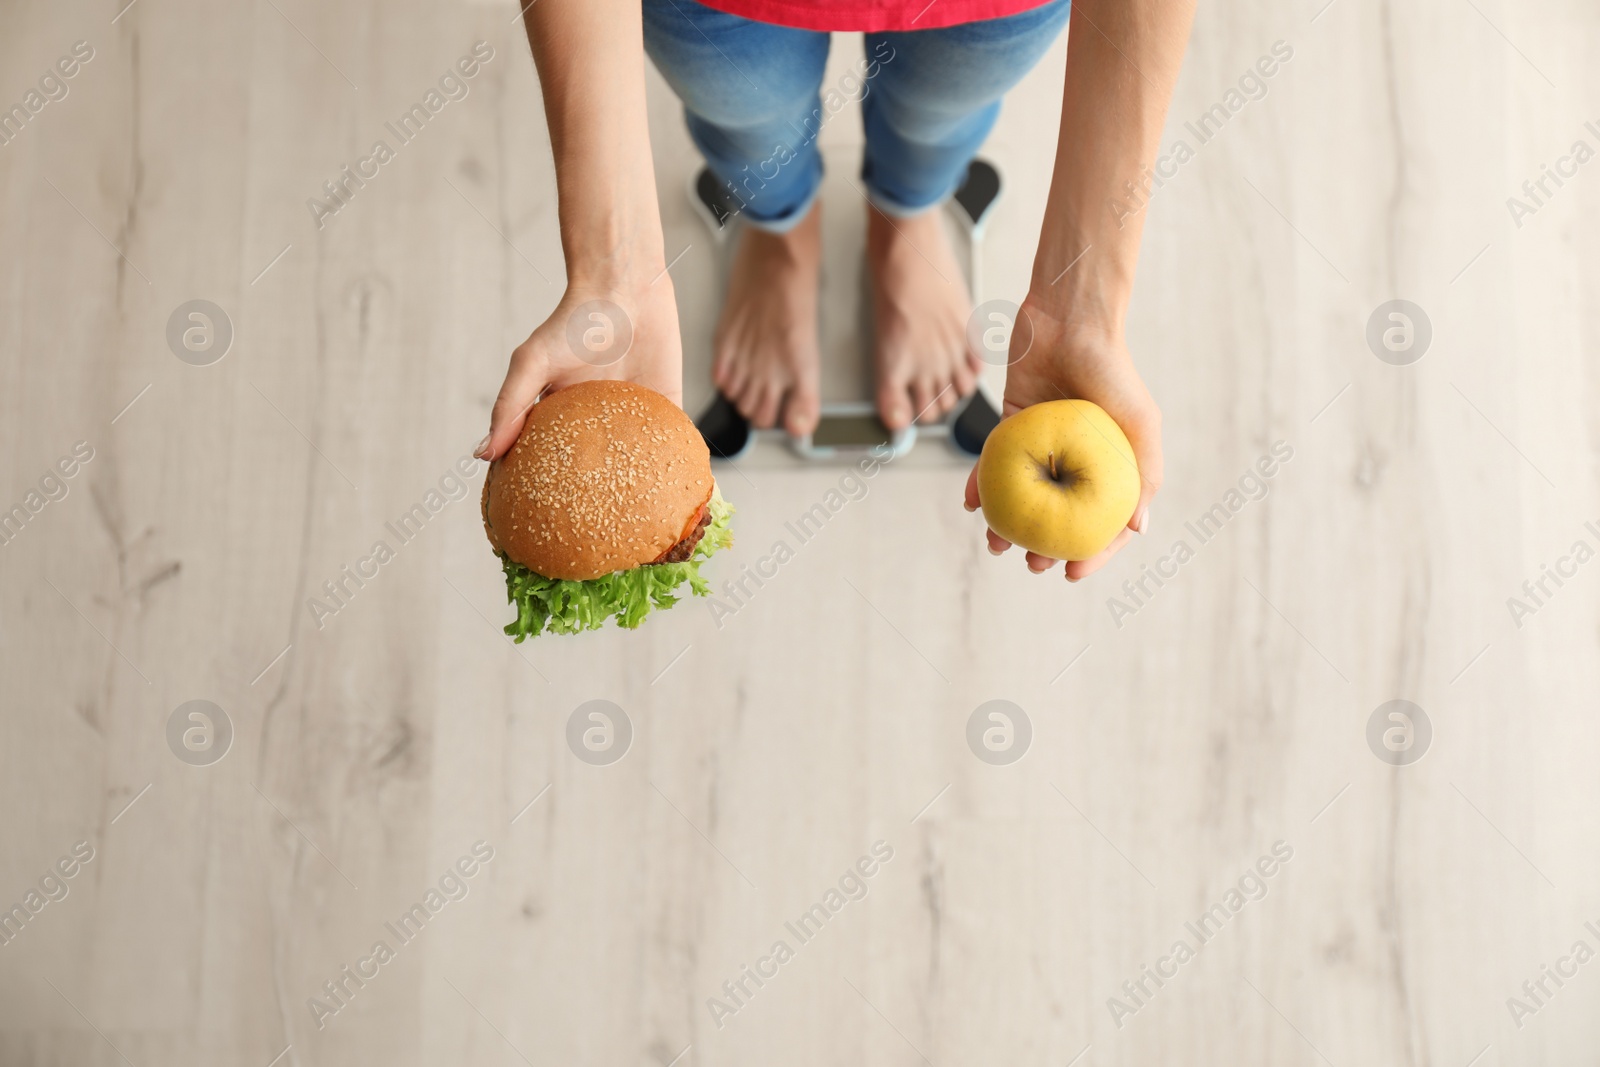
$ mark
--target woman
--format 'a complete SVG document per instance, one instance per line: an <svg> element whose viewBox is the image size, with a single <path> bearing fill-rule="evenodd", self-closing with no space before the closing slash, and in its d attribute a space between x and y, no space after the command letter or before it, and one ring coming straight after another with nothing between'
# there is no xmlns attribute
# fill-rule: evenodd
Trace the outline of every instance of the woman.
<svg viewBox="0 0 1600 1067"><path fill-rule="evenodd" d="M593 377L626 377L681 401L681 345L673 287L666 267L647 126L643 58L647 52L684 103L690 132L713 174L739 198L744 225L715 342L714 381L753 423L805 435L818 421L819 160L813 135L830 30L866 32L871 78L863 103L866 143L860 186L871 203L866 244L874 297L876 401L889 427L940 417L973 388L979 363L965 342L970 300L937 213L995 120L1002 95L1039 59L1069 19L1067 0L721 0L537 0L524 12L556 160L560 225L568 282L559 306L514 353L480 455L496 458L514 442L527 410L543 391ZM1071 9L1071 36L1053 177L1024 312L1031 324L1031 348L1007 371L1004 412L1065 397L1094 400L1125 429L1138 459L1144 490L1128 526L1099 556L1065 566L1072 582L1094 571L1148 522L1149 502L1161 483L1160 414L1133 365L1123 333L1144 216L1126 206L1153 159L1193 14L1193 0L1079 0ZM599 367L568 342L569 332L597 299L621 308L632 331L625 359ZM1040 574L1057 561L1029 552L1026 564ZM974 476L965 489L968 510L979 504ZM991 552L1011 547L990 531Z"/></svg>

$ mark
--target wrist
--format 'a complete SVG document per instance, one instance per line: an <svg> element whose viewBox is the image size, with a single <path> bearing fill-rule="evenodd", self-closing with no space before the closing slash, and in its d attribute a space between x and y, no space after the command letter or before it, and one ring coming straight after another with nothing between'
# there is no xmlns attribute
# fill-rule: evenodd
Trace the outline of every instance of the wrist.
<svg viewBox="0 0 1600 1067"><path fill-rule="evenodd" d="M1086 332L1119 341L1123 338L1131 286L1099 284L1067 286L1064 279L1052 285L1047 278L1041 282L1036 276L1024 301L1024 306L1030 314L1041 315L1050 320L1063 332Z"/></svg>
<svg viewBox="0 0 1600 1067"><path fill-rule="evenodd" d="M602 301L618 308L636 325L648 321L669 329L675 335L677 331L677 306L675 290L670 275L659 269L653 284L651 275L599 271L569 277L562 298L562 305L568 308L578 308L592 301Z"/></svg>
<svg viewBox="0 0 1600 1067"><path fill-rule="evenodd" d="M569 247L566 256L566 269L569 288L589 290L608 290L625 294L640 294L657 282L668 282L663 276L666 265L660 241L652 242L631 235L625 238L597 241L591 240L577 247Z"/></svg>
<svg viewBox="0 0 1600 1067"><path fill-rule="evenodd" d="M560 214L561 241L569 286L590 289L607 288L626 293L646 289L666 268L662 230L653 188L620 192L596 204L591 196L563 198Z"/></svg>
<svg viewBox="0 0 1600 1067"><path fill-rule="evenodd" d="M670 278L665 275L665 262L659 254L643 253L574 262L569 261L567 268L567 289L571 291L612 293L630 297L641 297L648 291L659 289L670 293L672 289Z"/></svg>
<svg viewBox="0 0 1600 1067"><path fill-rule="evenodd" d="M1074 242L1042 242L1035 258L1027 300L1035 308L1062 323L1083 323L1120 332L1132 294L1134 273L1131 258L1113 242L1095 243L1080 238Z"/></svg>

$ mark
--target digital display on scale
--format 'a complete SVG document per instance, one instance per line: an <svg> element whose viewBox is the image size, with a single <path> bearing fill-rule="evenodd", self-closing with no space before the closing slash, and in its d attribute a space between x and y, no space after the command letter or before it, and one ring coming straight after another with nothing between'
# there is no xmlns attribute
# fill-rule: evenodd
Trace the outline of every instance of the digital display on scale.
<svg viewBox="0 0 1600 1067"><path fill-rule="evenodd" d="M892 435L875 414L857 415L823 415L812 435L812 446L817 447L868 447L892 442Z"/></svg>

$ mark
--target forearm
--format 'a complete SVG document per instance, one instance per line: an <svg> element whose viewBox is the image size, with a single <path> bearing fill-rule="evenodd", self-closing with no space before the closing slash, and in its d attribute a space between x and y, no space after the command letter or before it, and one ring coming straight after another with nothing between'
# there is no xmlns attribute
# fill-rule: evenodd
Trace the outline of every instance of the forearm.
<svg viewBox="0 0 1600 1067"><path fill-rule="evenodd" d="M615 288L648 283L664 264L663 243L648 132L641 11L638 0L540 0L526 9L525 20L540 83L555 162L559 204L559 222L569 286Z"/></svg>
<svg viewBox="0 0 1600 1067"><path fill-rule="evenodd" d="M1142 205L1147 195L1146 169L1154 160L1194 14L1194 0L1075 0L1072 10L1062 112L1054 171L1033 275L1030 298L1062 320L1119 333L1132 289L1144 216Z"/></svg>

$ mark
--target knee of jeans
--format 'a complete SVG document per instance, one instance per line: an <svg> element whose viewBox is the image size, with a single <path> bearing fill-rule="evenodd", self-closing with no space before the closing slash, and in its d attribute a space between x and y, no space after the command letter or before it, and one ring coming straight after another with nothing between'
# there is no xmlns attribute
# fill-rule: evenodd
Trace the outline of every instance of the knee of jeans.
<svg viewBox="0 0 1600 1067"><path fill-rule="evenodd" d="M875 121L883 123L896 137L914 144L937 146L985 135L999 113L998 101L972 109L941 108L924 101L899 101L887 94L872 94L877 98L868 97L868 127Z"/></svg>
<svg viewBox="0 0 1600 1067"><path fill-rule="evenodd" d="M683 96L683 102L689 114L707 124L732 132L756 133L768 129L793 135L814 127L820 116L820 107L808 108L791 98L782 98L770 93L751 90L745 92L723 92L712 94L688 93Z"/></svg>

